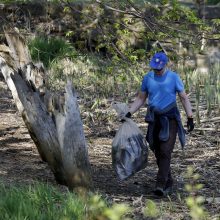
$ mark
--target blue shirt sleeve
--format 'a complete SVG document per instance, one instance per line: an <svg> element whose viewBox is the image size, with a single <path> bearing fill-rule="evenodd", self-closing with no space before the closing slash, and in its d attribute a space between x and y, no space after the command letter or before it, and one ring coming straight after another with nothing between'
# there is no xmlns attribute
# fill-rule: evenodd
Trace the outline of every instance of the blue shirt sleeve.
<svg viewBox="0 0 220 220"><path fill-rule="evenodd" d="M141 90L141 92L145 92L148 93L147 84L147 76L145 75L142 81Z"/></svg>
<svg viewBox="0 0 220 220"><path fill-rule="evenodd" d="M182 81L179 75L177 73L176 76L176 83L175 88L176 86L176 91L179 93L184 91L184 86Z"/></svg>

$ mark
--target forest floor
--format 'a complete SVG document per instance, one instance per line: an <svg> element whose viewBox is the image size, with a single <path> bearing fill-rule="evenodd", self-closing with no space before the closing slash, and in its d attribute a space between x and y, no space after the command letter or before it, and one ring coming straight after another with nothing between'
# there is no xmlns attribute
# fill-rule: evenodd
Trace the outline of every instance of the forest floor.
<svg viewBox="0 0 220 220"><path fill-rule="evenodd" d="M187 183L184 173L185 174L189 165L193 166L201 176L198 182L204 184L198 195L204 196L206 200L203 206L208 210L210 215L210 219L214 219L220 212L220 137L219 132L213 131L203 132L196 130L187 136L187 145L183 153L177 142L177 145L173 153L172 165L172 171L175 178L175 191L171 197L158 199L154 197L152 191L154 187L157 170L153 154L149 151L149 160L147 168L136 174L128 180L124 181L119 181L112 168L111 159L111 144L117 128L119 124L113 124L110 128L104 124L85 129L86 138L88 143L89 156L92 168L92 172L95 190L103 195L110 201L115 202L124 202L129 203L134 210L133 215L133 219L144 219L141 213L147 199L151 199L159 205L162 215L162 219L189 219L188 211L184 199L187 195L183 185ZM0 181L7 184L30 184L37 181L56 185L53 175L46 163L42 161L34 144L30 137L21 117L17 111L10 92L2 78L0 80ZM145 133L147 124L142 123L138 124ZM209 127L217 126L209 122L204 126ZM134 121L139 122L144 121L138 117Z"/></svg>

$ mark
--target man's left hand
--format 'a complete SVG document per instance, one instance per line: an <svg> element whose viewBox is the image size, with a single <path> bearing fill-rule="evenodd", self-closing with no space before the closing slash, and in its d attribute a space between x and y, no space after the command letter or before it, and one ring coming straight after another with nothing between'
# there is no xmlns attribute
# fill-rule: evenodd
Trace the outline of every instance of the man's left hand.
<svg viewBox="0 0 220 220"><path fill-rule="evenodd" d="M193 131L194 127L194 125L193 118L188 118L187 122L187 126L188 132L189 132Z"/></svg>

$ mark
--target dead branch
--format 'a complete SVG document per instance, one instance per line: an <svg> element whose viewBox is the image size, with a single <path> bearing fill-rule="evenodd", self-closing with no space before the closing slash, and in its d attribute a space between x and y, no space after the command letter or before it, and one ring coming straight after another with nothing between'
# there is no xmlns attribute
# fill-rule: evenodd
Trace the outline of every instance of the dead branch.
<svg viewBox="0 0 220 220"><path fill-rule="evenodd" d="M220 121L220 117L213 117L215 118L207 119L200 120L201 123L210 122L219 122Z"/></svg>

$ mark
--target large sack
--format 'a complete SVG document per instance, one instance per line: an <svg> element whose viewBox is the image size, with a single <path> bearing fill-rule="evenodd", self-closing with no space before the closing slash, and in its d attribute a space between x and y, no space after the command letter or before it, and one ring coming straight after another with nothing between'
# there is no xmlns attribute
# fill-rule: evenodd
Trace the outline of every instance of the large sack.
<svg viewBox="0 0 220 220"><path fill-rule="evenodd" d="M124 118L123 117L124 121L119 128L114 139L112 143L112 161L113 167L117 174L120 179L123 180L131 176L142 169L146 167L147 163L148 153L148 148L144 137L141 131L133 120L128 118ZM113 104L113 107L117 112L120 118L128 112L128 107L123 103L119 103L117 104Z"/></svg>

